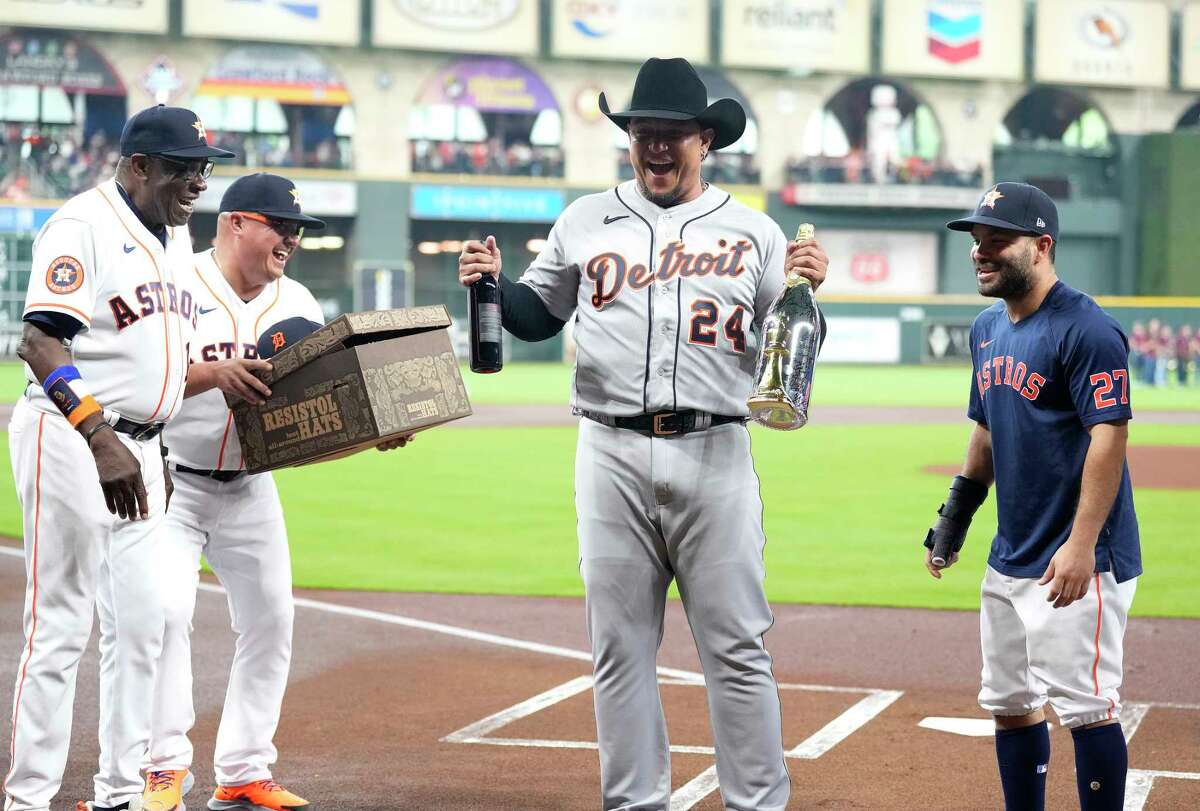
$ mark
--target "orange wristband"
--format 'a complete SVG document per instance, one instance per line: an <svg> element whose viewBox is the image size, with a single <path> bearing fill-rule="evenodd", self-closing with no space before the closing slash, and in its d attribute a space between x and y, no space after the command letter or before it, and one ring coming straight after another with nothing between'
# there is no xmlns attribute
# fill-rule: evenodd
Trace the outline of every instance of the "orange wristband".
<svg viewBox="0 0 1200 811"><path fill-rule="evenodd" d="M72 427L76 428L88 417L94 414L100 413L102 409L98 402L90 394L81 399L79 405L75 407L67 417L69 422Z"/></svg>

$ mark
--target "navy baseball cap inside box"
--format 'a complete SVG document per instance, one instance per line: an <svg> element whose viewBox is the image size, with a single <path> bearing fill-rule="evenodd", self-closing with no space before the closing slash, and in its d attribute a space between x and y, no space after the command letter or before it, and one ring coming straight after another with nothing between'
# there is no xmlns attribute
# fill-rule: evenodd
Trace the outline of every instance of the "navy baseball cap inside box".
<svg viewBox="0 0 1200 811"><path fill-rule="evenodd" d="M1051 198L1040 189L1030 184L1015 182L1000 182L983 194L973 213L965 217L949 222L947 228L958 231L970 232L973 226L978 224L1035 235L1050 235L1057 243L1059 224L1057 208Z"/></svg>

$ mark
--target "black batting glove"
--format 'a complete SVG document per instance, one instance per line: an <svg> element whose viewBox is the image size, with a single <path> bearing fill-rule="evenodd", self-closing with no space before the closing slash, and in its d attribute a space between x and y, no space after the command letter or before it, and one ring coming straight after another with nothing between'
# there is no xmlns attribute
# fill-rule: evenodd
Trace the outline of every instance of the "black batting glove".
<svg viewBox="0 0 1200 811"><path fill-rule="evenodd" d="M985 485L960 475L955 477L946 500L938 510L939 517L925 537L924 546L932 551L931 559L934 566L945 567L962 548L973 516L986 498L988 489Z"/></svg>

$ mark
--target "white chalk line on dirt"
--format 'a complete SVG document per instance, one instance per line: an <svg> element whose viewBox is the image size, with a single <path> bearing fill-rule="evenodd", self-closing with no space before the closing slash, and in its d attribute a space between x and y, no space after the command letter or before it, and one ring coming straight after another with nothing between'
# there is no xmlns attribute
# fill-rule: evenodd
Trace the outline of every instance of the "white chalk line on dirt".
<svg viewBox="0 0 1200 811"><path fill-rule="evenodd" d="M1125 797L1123 805L1123 811L1142 811L1148 799L1151 790L1157 778L1170 779L1200 780L1200 773L1130 769L1127 776Z"/></svg>
<svg viewBox="0 0 1200 811"><path fill-rule="evenodd" d="M589 652L524 640L372 610L298 597L295 606L337 615L363 619L505 647L591 663ZM786 753L786 757L809 759L818 757L865 724L901 697L903 691L896 691L817 685L779 684L780 690L806 690L820 692L863 693L867 695L804 742ZM526 711L495 723L498 717L514 711L514 706L443 738L447 740L489 722L497 729L517 719L549 707L592 686L592 677L582 676L517 705ZM1130 769L1124 811L1142 811L1156 778L1200 780L1200 773ZM687 811L718 788L715 766L706 770L672 794L670 811ZM498 745L558 748L597 749L595 742L488 738L477 735L475 740L453 741ZM1200 704L1173 702L1139 702L1128 707L1136 718L1125 738L1131 738L1149 707L1200 711ZM657 670L664 684L703 685L703 674L660 666ZM711 747L671 746L671 752L712 755L716 751ZM24 560L24 549L0 544L0 555ZM216 584L199 583L200 590L225 595L225 589ZM539 699L542 704L530 709Z"/></svg>
<svg viewBox="0 0 1200 811"><path fill-rule="evenodd" d="M558 749L598 749L598 744L589 741L496 737L489 736L507 725L542 711L591 689L595 685L592 676L582 676L559 685L460 729L442 738L442 742L468 744ZM780 690L810 690L815 692L866 693L864 697L793 749L785 753L786 758L817 759L866 724L903 695L902 691L879 690L871 688L840 688L832 691L823 685L780 684ZM719 788L714 765L702 772L671 795L670 811L687 811ZM715 748L710 746L669 745L671 753L715 756ZM701 686L697 682L666 678L658 681L664 685Z"/></svg>

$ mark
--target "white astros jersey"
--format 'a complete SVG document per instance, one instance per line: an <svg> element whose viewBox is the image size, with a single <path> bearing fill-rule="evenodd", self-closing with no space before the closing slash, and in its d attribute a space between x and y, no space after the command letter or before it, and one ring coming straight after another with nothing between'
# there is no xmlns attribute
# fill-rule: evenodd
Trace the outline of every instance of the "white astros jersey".
<svg viewBox="0 0 1200 811"><path fill-rule="evenodd" d="M771 302L783 287L787 241L780 228L764 214L744 206L716 186L709 186L696 200L664 209L648 201L630 180L609 191L585 196L572 203L557 220L543 249L519 281L533 288L554 316L565 321L574 311L577 354L572 406L612 417L688 408L722 415L746 415L756 356L757 333Z"/></svg>
<svg viewBox="0 0 1200 811"><path fill-rule="evenodd" d="M187 349L197 314L192 289L179 272L189 266L192 247L187 227L168 228L166 248L149 232L121 197L115 181L110 180L67 201L42 228L34 242L32 267L24 313L43 311L70 315L85 325L69 345L72 361L101 407L135 422L168 422L182 405L187 367ZM59 414L26 365L30 404L44 412Z"/></svg>
<svg viewBox="0 0 1200 811"><path fill-rule="evenodd" d="M266 286L252 301L244 302L231 287L214 260L212 249L194 255L193 271L197 305L197 325L190 352L192 363L257 357L257 342L261 333L280 320L301 316L317 323L325 322L320 305L302 284L285 276ZM187 399L179 416L163 433L171 461L191 468L203 470L239 470L244 464L231 412L221 391L213 389Z"/></svg>

